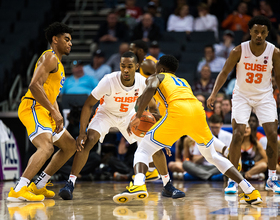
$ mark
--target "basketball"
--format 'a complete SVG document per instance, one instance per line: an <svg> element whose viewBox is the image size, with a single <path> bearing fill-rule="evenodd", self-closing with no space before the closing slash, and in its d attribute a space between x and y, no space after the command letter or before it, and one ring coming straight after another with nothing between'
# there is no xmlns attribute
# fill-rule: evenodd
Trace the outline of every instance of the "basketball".
<svg viewBox="0 0 280 220"><path fill-rule="evenodd" d="M156 122L155 118L154 117L150 112L144 111L140 119L140 123L136 131L135 126L131 127L131 131L137 136L140 137L144 137L146 133ZM136 114L136 112L131 119L132 121L135 118Z"/></svg>

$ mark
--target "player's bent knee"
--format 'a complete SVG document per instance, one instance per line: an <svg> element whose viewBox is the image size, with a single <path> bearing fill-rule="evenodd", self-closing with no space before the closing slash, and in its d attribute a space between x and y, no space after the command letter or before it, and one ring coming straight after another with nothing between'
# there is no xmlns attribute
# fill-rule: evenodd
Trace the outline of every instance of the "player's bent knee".
<svg viewBox="0 0 280 220"><path fill-rule="evenodd" d="M42 152L46 157L50 158L54 152L54 147L52 146L47 146L41 149L43 152Z"/></svg>
<svg viewBox="0 0 280 220"><path fill-rule="evenodd" d="M98 142L99 137L98 137L94 134L89 134L87 138L86 144L88 148L89 147L91 149L92 149L94 145Z"/></svg>

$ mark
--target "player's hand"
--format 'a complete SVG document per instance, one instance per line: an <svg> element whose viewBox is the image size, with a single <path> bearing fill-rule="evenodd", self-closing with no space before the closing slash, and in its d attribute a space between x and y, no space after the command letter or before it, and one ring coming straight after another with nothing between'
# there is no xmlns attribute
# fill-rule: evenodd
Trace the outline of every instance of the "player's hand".
<svg viewBox="0 0 280 220"><path fill-rule="evenodd" d="M166 153L169 157L173 155L172 154L170 148L166 147L165 146Z"/></svg>
<svg viewBox="0 0 280 220"><path fill-rule="evenodd" d="M78 138L76 139L77 151L81 151L84 147L84 145L87 139L87 134L85 133L81 133L83 134L79 134Z"/></svg>
<svg viewBox="0 0 280 220"><path fill-rule="evenodd" d="M131 128L135 126L136 130L135 128L136 131L140 123L140 118L135 117L131 122L130 120L129 126L128 124L127 131L130 136L132 133Z"/></svg>
<svg viewBox="0 0 280 220"><path fill-rule="evenodd" d="M207 107L212 110L213 110L214 103L215 99L215 97L211 94L207 100Z"/></svg>
<svg viewBox="0 0 280 220"><path fill-rule="evenodd" d="M60 133L63 129L63 118L59 111L55 110L51 112L51 116L54 120L56 124L56 128L55 131L56 133Z"/></svg>
<svg viewBox="0 0 280 220"><path fill-rule="evenodd" d="M151 113L155 118L157 122L162 116L160 114L156 113Z"/></svg>

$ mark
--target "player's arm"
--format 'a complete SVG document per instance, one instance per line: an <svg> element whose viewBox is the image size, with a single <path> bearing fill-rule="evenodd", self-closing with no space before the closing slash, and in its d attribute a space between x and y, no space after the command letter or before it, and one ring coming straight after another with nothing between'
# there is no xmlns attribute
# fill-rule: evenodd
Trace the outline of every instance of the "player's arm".
<svg viewBox="0 0 280 220"><path fill-rule="evenodd" d="M89 119L90 118L93 106L99 101L91 94L90 94L86 100L83 106L80 117L80 126L79 135L76 142L79 151L80 150L83 148L83 144L84 144L87 138L86 129L88 125Z"/></svg>
<svg viewBox="0 0 280 220"><path fill-rule="evenodd" d="M156 67L155 62L149 59L145 60L140 64L142 65L140 65L145 75L149 75L147 76L154 74L156 70Z"/></svg>
<svg viewBox="0 0 280 220"><path fill-rule="evenodd" d="M215 100L215 98L217 94L226 81L229 74L240 59L241 53L241 47L240 45L236 47L230 52L230 54L223 67L223 68L217 77L211 94L207 100L207 106L209 109L213 109L213 104Z"/></svg>
<svg viewBox="0 0 280 220"><path fill-rule="evenodd" d="M272 60L273 62L273 67L276 83L278 87L279 91L280 89L280 51L277 47L276 49L275 47Z"/></svg>
<svg viewBox="0 0 280 220"><path fill-rule="evenodd" d="M128 126L127 131L129 135L132 134L131 129L132 126L134 126L137 128L140 123L140 118L142 115L144 111L153 97L157 88L160 83L160 81L157 77L157 75L151 75L150 77L146 79L146 83L147 85L141 96L141 97L138 101L138 109L136 115L136 117L130 122Z"/></svg>
<svg viewBox="0 0 280 220"><path fill-rule="evenodd" d="M58 61L55 55L49 52L46 52L40 59L38 63L38 65L35 71L34 72L33 77L29 86L29 88L32 94L36 101L49 111L53 119L55 120L56 124L56 128L55 132L58 133L63 129L63 118L62 116L55 106L55 104L53 105L48 98L46 94L43 86L46 81L48 77L52 72L56 72L58 67Z"/></svg>

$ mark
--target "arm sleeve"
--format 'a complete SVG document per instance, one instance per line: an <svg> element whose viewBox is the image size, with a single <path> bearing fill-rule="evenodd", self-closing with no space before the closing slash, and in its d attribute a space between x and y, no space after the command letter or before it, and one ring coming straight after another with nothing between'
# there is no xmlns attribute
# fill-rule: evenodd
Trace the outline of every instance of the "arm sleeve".
<svg viewBox="0 0 280 220"><path fill-rule="evenodd" d="M91 93L95 99L100 100L104 95L108 95L108 97L111 93L111 87L107 85L111 85L110 84L109 80L107 76L104 76L100 81L96 87L96 88L93 89Z"/></svg>

